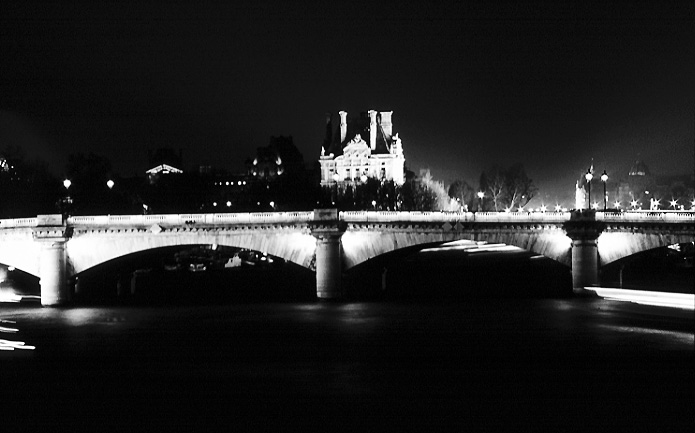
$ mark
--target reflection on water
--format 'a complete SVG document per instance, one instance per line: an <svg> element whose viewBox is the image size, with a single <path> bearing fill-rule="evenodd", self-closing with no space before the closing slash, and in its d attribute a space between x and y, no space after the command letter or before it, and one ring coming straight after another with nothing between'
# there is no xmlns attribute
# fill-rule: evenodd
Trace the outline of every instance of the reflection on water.
<svg viewBox="0 0 695 433"><path fill-rule="evenodd" d="M0 339L0 350L5 351L12 351L16 349L21 350L32 350L36 348L30 345L26 345L26 343L22 341L9 340L5 339ZM8 320L0 320L0 333L15 334L20 330L14 327L4 326L7 324L13 325L17 322Z"/></svg>

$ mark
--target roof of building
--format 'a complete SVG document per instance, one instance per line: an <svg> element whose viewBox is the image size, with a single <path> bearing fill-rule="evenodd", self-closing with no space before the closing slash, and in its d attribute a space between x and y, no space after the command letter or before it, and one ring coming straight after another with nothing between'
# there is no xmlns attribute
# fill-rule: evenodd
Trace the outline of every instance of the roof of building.
<svg viewBox="0 0 695 433"><path fill-rule="evenodd" d="M330 118L328 119L327 134L332 136L326 138L323 145L326 155L332 154L336 156L342 155L345 147L359 134L365 142L369 143L371 121L367 112L362 112L359 117L347 118L347 132L344 140L341 142L340 125L335 128L331 128ZM388 143L389 138L385 133L381 124L377 122L377 129L375 150L372 150L371 154L386 154L390 153L390 143Z"/></svg>

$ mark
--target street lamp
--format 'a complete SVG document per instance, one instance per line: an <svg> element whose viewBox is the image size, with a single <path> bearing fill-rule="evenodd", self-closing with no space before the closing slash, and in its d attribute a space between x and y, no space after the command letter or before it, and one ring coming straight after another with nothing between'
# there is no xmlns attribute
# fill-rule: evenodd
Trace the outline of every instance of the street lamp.
<svg viewBox="0 0 695 433"><path fill-rule="evenodd" d="M477 194L478 197L480 201L479 207L479 211L483 211L482 206L484 196L484 192L483 191L479 191Z"/></svg>
<svg viewBox="0 0 695 433"><path fill-rule="evenodd" d="M588 187L587 185L588 191L588 199L587 203L589 208L591 207L591 181L593 178L593 176L590 168L585 175L585 177Z"/></svg>
<svg viewBox="0 0 695 433"><path fill-rule="evenodd" d="M110 191L113 187L114 187L115 183L113 180L109 179L106 183L106 184Z"/></svg>
<svg viewBox="0 0 695 433"><path fill-rule="evenodd" d="M604 212L606 211L607 207L607 200L608 198L606 188L608 177L606 170L604 168L604 172L601 176L601 180L603 184L604 196Z"/></svg>
<svg viewBox="0 0 695 433"><path fill-rule="evenodd" d="M63 182L63 186L68 190L71 185L71 181L69 179L65 179Z"/></svg>

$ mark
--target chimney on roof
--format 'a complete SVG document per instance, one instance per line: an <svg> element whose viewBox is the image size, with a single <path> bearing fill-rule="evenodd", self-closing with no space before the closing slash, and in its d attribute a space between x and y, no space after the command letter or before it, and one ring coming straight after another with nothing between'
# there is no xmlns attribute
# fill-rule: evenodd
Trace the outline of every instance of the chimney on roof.
<svg viewBox="0 0 695 433"><path fill-rule="evenodd" d="M385 139L389 144L392 136L392 122L391 118L393 111L383 111L379 113L380 125L384 133Z"/></svg>
<svg viewBox="0 0 695 433"><path fill-rule="evenodd" d="M343 111L339 111L340 119L340 142L341 144L345 142L347 133L347 112Z"/></svg>
<svg viewBox="0 0 695 433"><path fill-rule="evenodd" d="M332 137L332 115L330 112L326 112L328 113L325 113L326 121L326 128L324 141L323 145L323 149L327 152L329 149L331 145Z"/></svg>
<svg viewBox="0 0 695 433"><path fill-rule="evenodd" d="M368 114L370 118L370 127L369 142L371 150L374 151L376 150L377 123L377 112L373 110L369 110Z"/></svg>

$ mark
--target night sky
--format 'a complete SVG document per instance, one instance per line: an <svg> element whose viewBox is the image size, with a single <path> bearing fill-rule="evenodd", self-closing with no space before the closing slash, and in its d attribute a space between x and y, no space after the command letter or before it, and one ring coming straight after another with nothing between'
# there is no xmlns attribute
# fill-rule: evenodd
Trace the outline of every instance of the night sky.
<svg viewBox="0 0 695 433"><path fill-rule="evenodd" d="M493 164L523 163L546 201L572 200L574 181L592 164L616 178L625 174L636 157L645 160L654 174L692 173L695 166L695 7L693 3L643 2L630 6L622 2L426 2L322 1L307 2L223 1L119 2L5 2L0 4L0 149L13 143L46 160L60 176L69 152L93 152L109 157L120 175L142 174L147 167L147 150L167 146L183 151L185 169L205 163L235 171L274 135L292 135L306 162L318 159L325 129L325 113L345 110L352 116L368 110L393 110L394 132L399 132L410 169L430 168L434 177L447 183L461 177L476 187L481 171Z"/></svg>

